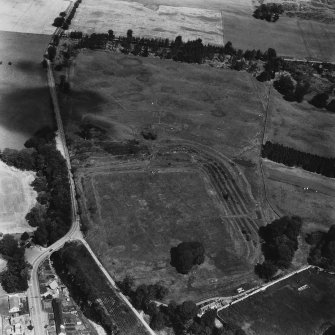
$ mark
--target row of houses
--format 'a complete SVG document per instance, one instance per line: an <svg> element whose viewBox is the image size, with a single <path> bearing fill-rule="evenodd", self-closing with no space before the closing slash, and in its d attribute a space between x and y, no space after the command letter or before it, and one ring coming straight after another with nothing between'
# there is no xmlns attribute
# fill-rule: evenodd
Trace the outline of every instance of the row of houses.
<svg viewBox="0 0 335 335"><path fill-rule="evenodd" d="M33 333L33 328L31 324L31 319L29 314L29 310L27 296L24 294L15 294L11 295L5 295L0 297L0 312L1 322L1 331L3 335L29 335Z"/></svg>

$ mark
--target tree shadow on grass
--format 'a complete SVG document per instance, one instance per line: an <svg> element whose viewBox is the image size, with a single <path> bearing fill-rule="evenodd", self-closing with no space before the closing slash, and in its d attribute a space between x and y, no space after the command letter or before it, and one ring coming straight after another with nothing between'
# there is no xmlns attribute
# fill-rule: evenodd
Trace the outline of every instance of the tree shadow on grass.
<svg viewBox="0 0 335 335"><path fill-rule="evenodd" d="M42 87L32 88L16 88L9 91L0 91L1 104L0 105L0 125L9 131L11 131L27 135L27 139L39 129L46 125L53 126L54 124L54 120L48 86Z"/></svg>

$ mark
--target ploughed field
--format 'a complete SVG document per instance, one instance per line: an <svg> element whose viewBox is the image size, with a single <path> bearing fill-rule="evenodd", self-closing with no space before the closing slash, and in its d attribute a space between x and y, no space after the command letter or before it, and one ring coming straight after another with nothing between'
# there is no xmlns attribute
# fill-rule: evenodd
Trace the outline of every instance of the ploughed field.
<svg viewBox="0 0 335 335"><path fill-rule="evenodd" d="M321 334L333 324L335 320L334 316L335 306L335 292L334 275L328 274L324 272L319 272L315 269L309 269L280 282L269 288L265 291L254 295L219 312L219 317L226 322L232 322L239 325L248 334L271 335L304 335ZM299 291L299 289L305 285L309 285L306 289Z"/></svg>

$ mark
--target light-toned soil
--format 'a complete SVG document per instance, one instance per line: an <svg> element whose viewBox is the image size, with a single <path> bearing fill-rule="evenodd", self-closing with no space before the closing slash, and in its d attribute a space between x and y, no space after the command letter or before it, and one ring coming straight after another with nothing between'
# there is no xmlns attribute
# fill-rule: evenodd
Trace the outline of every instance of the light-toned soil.
<svg viewBox="0 0 335 335"><path fill-rule="evenodd" d="M150 38L154 36L162 38L174 38L181 34L185 40L200 38L206 43L217 44L222 44L222 24L220 11L215 10L196 8L167 6L163 5L155 8L145 6L137 2L132 2L101 0L98 4L93 0L85 0L78 8L75 18L72 22L71 29L82 31L87 33L100 32L106 33L108 29L113 29L116 35L126 35L127 29L132 29L136 36L146 37Z"/></svg>
<svg viewBox="0 0 335 335"><path fill-rule="evenodd" d="M24 0L26 1L18 0L2 0L0 8L0 30L5 31L40 34L52 34L56 28L52 26L55 17L57 17L60 12L65 10L69 4L69 0Z"/></svg>
<svg viewBox="0 0 335 335"><path fill-rule="evenodd" d="M98 32L106 33L108 29L112 29L117 35L125 35L128 29L132 29L135 36L152 37L157 37L173 39L179 35L183 36L184 40L200 38L206 43L222 44L231 41L235 47L243 49L258 49L265 50L270 47L275 48L279 55L301 58L308 57L323 60L335 60L335 47L332 37L335 33L335 25L320 22L282 16L275 24L253 18L252 15L254 8L252 1L245 0L235 1L226 0L222 1L208 1L188 0L181 3L174 0L143 0L135 1L105 0L97 2L93 0L85 0L79 7L70 29L83 31L87 33Z"/></svg>
<svg viewBox="0 0 335 335"><path fill-rule="evenodd" d="M10 234L28 232L34 231L35 229L29 225L25 219L26 215L35 204L37 194L30 185L36 175L32 172L18 170L12 167L8 167L4 162L0 162L0 232L4 234Z"/></svg>
<svg viewBox="0 0 335 335"><path fill-rule="evenodd" d="M50 37L46 35L41 35L0 31L0 75L0 150L6 147L15 148L22 148L25 141L35 133L39 129L44 126L53 124L53 119L49 96L45 72L41 65L42 56L49 41Z"/></svg>

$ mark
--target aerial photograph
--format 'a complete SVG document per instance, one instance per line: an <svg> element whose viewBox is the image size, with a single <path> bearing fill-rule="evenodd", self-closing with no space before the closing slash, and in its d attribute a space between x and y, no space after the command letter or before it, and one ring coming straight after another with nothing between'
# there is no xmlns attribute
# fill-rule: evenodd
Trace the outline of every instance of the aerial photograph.
<svg viewBox="0 0 335 335"><path fill-rule="evenodd" d="M0 335L335 335L335 0L0 0Z"/></svg>

